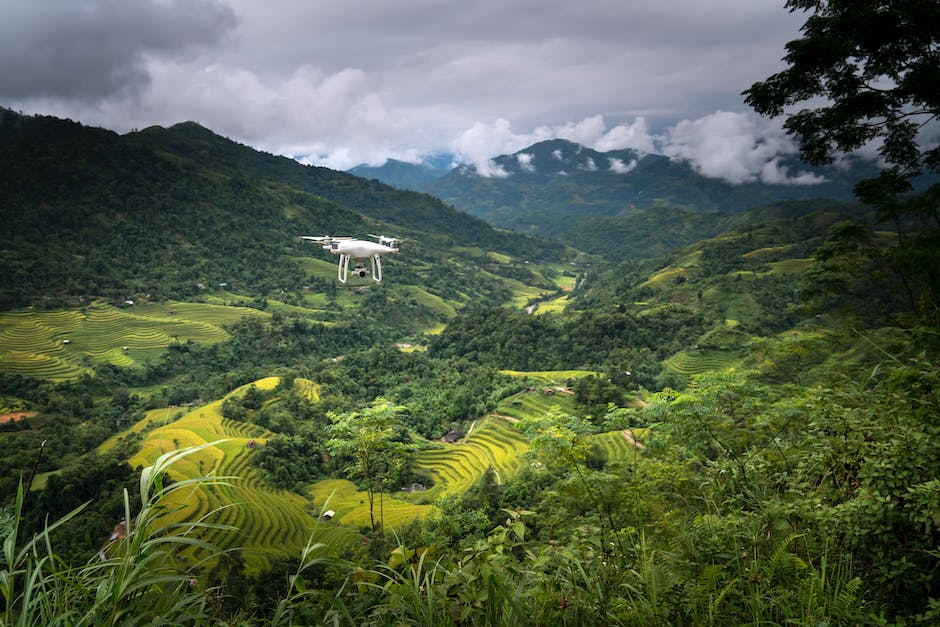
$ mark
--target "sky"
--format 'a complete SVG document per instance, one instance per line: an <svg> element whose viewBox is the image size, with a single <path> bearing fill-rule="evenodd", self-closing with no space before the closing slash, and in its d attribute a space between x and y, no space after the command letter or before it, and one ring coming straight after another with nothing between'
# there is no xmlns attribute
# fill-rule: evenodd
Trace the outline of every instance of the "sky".
<svg viewBox="0 0 940 627"><path fill-rule="evenodd" d="M121 132L193 120L215 132L258 149L341 170L363 163L379 165L389 158L417 162L431 154L447 153L489 175L492 157L514 153L538 141L561 137L601 150L631 148L688 160L704 174L733 181L812 182L781 165L780 158L797 153L794 143L781 129L781 121L757 117L743 102L742 90L784 68L785 43L799 37L805 14L787 12L781 0L149 0L1 0L0 17L0 105L28 114L54 115Z"/></svg>

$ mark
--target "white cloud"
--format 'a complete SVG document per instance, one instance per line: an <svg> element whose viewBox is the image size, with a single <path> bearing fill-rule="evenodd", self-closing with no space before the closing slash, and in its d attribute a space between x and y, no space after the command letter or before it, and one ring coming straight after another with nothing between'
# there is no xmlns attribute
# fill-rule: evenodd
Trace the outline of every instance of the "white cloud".
<svg viewBox="0 0 940 627"><path fill-rule="evenodd" d="M625 174L630 172L637 166L638 160L634 159L627 163L620 159L616 158L609 158L609 171L618 174Z"/></svg>
<svg viewBox="0 0 940 627"><path fill-rule="evenodd" d="M570 122L557 126L540 126L527 133L516 133L508 120L500 118L491 123L476 122L453 142L452 149L458 160L474 166L482 176L506 176L505 171L498 171L491 162L492 157L504 154L513 154L541 141L560 138L603 151L631 148L643 152L653 152L655 139L647 130L645 121L638 117L632 124L624 123L608 128L602 115L593 115L576 122ZM561 151L555 151L554 156L561 160Z"/></svg>
<svg viewBox="0 0 940 627"><path fill-rule="evenodd" d="M521 169L528 172L535 172L536 169L532 161L534 155L527 153L518 153L516 156L517 161Z"/></svg>
<svg viewBox="0 0 940 627"><path fill-rule="evenodd" d="M458 159L473 166L480 175L501 177L509 175L491 161L498 154L513 154L537 142L555 138L564 138L603 152L620 149L634 149L641 153L660 153L678 161L686 161L703 176L722 179L735 184L758 182L770 184L819 184L824 178L806 171L792 171L782 160L797 155L797 145L784 131L779 121L767 120L748 114L724 111L719 111L693 120L683 120L656 137L650 134L642 117L607 129L602 116L591 116L575 123L570 122L557 127L541 126L528 133L515 133L509 121L501 118L490 124L478 122L462 134L455 144ZM633 171L638 161L609 158L609 172L621 174ZM521 153L515 156L524 170L531 168L531 154ZM589 160L583 167L589 170L597 169L598 165ZM554 157L562 159L561 151L555 150Z"/></svg>
<svg viewBox="0 0 940 627"><path fill-rule="evenodd" d="M749 114L719 111L694 120L684 120L669 129L661 139L662 152L673 159L688 161L697 172L707 177L723 179L736 184L754 182L808 184L822 182L822 178L803 172L791 176L779 162L780 157L794 155L798 152L796 145L784 132L779 122L759 120Z"/></svg>
<svg viewBox="0 0 940 627"><path fill-rule="evenodd" d="M583 168L590 172L594 172L598 170L598 168L593 158L588 157L585 161Z"/></svg>
<svg viewBox="0 0 940 627"><path fill-rule="evenodd" d="M593 147L602 152L621 149L632 149L642 152L650 153L655 151L655 139L648 131L646 122L643 117L639 117L631 124L623 123L613 127L603 135L594 143Z"/></svg>

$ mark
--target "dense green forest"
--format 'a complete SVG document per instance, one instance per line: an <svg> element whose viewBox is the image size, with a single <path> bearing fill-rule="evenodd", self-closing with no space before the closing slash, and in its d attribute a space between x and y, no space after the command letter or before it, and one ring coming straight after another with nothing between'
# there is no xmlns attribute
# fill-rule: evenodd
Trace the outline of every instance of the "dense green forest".
<svg viewBox="0 0 940 627"><path fill-rule="evenodd" d="M921 172L936 172L936 151L912 153L902 118L884 127L886 171L856 188L860 201L808 200L759 206L705 223L686 207L635 215L632 245L648 253L591 256L553 242L501 231L427 196L257 152L191 123L123 135L67 121L1 111L0 116L0 209L4 227L0 324L0 624L779 625L934 625L940 615L940 188L914 194L906 183ZM829 149L852 150L853 108L825 89L844 67L830 58L822 70L794 44L788 60L813 86L785 73L753 86L747 98L761 113L774 114L795 92L832 95L834 111L795 123L808 159L826 160ZM297 235L381 232L403 237L402 253L388 262L385 281L337 284L335 260ZM803 46L852 36L839 26L878 14L874 7L792 0L787 6L816 10ZM865 28L856 48L824 47L833 55L900 55Z"/></svg>

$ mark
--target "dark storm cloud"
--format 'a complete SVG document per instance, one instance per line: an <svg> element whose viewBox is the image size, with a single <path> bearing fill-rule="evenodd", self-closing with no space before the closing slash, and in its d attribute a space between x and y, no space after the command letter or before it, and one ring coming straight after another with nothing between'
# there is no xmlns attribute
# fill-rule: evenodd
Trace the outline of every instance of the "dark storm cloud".
<svg viewBox="0 0 940 627"><path fill-rule="evenodd" d="M9 0L3 4L0 22L0 98L14 100L29 98L58 98L94 101L120 94L135 94L150 82L145 58L151 54L177 56L204 45L217 43L224 34L236 24L234 14L229 7L211 0L38 0Z"/></svg>
<svg viewBox="0 0 940 627"><path fill-rule="evenodd" d="M492 175L491 157L518 151L538 140L562 137L604 150L627 147L659 152L690 161L704 173L737 181L786 179L776 160L795 149L776 124L755 118L743 103L740 91L780 69L785 42L797 37L804 15L787 13L781 0L480 0L99 0L16 0L5 7L0 24L0 105L68 117L118 130L194 119L224 135L268 151L343 170L362 162L381 163L388 157L414 161L432 152L449 151Z"/></svg>

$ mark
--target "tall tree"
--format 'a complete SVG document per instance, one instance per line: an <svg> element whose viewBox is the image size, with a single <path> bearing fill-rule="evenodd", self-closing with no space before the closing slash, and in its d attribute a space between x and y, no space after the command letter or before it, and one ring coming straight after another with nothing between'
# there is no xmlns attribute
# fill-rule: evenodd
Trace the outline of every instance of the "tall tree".
<svg viewBox="0 0 940 627"><path fill-rule="evenodd" d="M878 179L878 185L862 184L855 189L864 198L908 190L909 179L925 171L937 171L940 166L940 146L925 147L918 142L917 134L924 126L935 123L940 113L940 3L936 0L787 0L785 6L792 12L801 10L810 14L802 29L803 37L787 43L784 59L790 67L743 91L747 102L760 114L775 117L786 114L785 129L800 140L803 159L813 163L830 163L835 153L852 151L880 139L879 154L889 166ZM796 113L787 113L787 107L803 106Z"/></svg>
<svg viewBox="0 0 940 627"><path fill-rule="evenodd" d="M809 13L800 38L787 43L784 59L790 66L744 91L745 101L761 114L774 117L786 115L785 130L798 138L803 158L812 163L830 163L836 155L874 144L887 167L879 176L857 183L855 193L863 201L877 209L879 220L894 222L900 245L882 253L883 261L897 277L913 311L931 324L940 324L940 255L936 254L940 236L940 184L914 199L899 197L912 189L911 180L922 173L940 173L940 144L926 136L937 129L940 115L940 0L786 0L787 9ZM916 236L906 237L903 225L917 221Z"/></svg>
<svg viewBox="0 0 940 627"><path fill-rule="evenodd" d="M331 411L328 415L332 423L328 430L332 438L325 444L333 455L350 460L347 472L365 481L368 498L371 528L375 531L374 501L376 492L383 492L386 480L393 474L400 476L409 464L412 448L402 435L401 413L406 409L380 397L376 399L371 406L359 411L338 414Z"/></svg>

